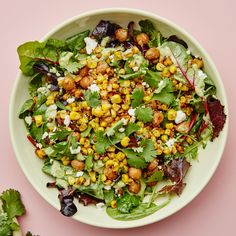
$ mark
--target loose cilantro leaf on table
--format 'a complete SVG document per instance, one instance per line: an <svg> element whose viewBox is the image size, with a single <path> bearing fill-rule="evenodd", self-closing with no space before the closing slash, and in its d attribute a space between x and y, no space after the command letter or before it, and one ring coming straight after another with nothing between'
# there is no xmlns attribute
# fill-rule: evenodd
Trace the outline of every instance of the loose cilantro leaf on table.
<svg viewBox="0 0 236 236"><path fill-rule="evenodd" d="M100 103L100 97L98 92L92 92L88 90L84 92L84 95L86 100L89 105L89 106L93 108L98 106Z"/></svg>
<svg viewBox="0 0 236 236"><path fill-rule="evenodd" d="M137 118L137 119L146 123L146 122L150 122L151 121L153 117L153 113L154 113L151 107L141 108L143 107L138 107L135 111L135 115Z"/></svg>
<svg viewBox="0 0 236 236"><path fill-rule="evenodd" d="M141 104L144 96L144 92L143 89L139 89L138 88L134 89L134 90L131 97L132 101L131 104L132 108L135 108Z"/></svg>

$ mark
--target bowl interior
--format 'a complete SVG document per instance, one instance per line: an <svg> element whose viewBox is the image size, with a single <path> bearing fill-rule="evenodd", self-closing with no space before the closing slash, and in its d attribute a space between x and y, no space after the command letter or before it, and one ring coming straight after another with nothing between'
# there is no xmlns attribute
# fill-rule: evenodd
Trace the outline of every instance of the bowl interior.
<svg viewBox="0 0 236 236"><path fill-rule="evenodd" d="M228 121L219 137L213 143L209 143L206 149L200 151L198 161L193 163L185 179L187 185L181 197L175 197L166 207L151 215L142 219L128 222L116 221L107 216L105 211L98 211L95 206L84 207L80 204L77 204L78 212L72 217L77 220L89 224L102 227L113 228L129 228L144 225L158 221L176 212L190 202L204 187L208 182L213 174L219 162L223 152L227 135ZM216 85L218 95L225 107L225 111L227 114L227 102L224 88L217 71L212 61L204 50L191 36L174 24L160 17L143 11L127 9L109 9L86 13L76 17L57 27L42 39L52 37L62 39L66 38L84 30L93 29L101 19L115 22L126 27L129 21L137 22L142 19L150 19L161 32L166 36L175 34L188 43L190 49L193 54L202 57L205 63L205 70L209 76L213 79ZM10 110L10 131L14 149L18 160L25 174L30 182L41 195L47 201L56 208L59 209L59 202L57 197L58 193L57 190L46 188L46 183L53 180L41 171L42 161L35 157L34 149L26 138L26 129L23 124L22 120L18 119L18 113L21 106L25 100L29 97L27 88L28 84L28 79L20 73L17 77L12 95Z"/></svg>

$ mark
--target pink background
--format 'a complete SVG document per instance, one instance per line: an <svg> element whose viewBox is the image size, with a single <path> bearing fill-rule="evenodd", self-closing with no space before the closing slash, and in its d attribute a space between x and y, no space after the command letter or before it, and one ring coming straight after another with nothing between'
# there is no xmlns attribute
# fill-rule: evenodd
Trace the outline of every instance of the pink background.
<svg viewBox="0 0 236 236"><path fill-rule="evenodd" d="M2 0L0 4L0 28L1 32L0 43L0 55L1 81L0 104L1 119L0 126L1 133L0 138L0 192L9 187L17 189L21 192L24 203L27 209L27 214L20 221L24 233L30 230L34 233L43 236L55 235L59 236L68 235L98 236L117 235L179 235L183 236L208 235L235 235L236 203L236 182L235 135L236 129L234 121L236 109L233 96L236 84L235 79L236 66L235 62L236 44L236 33L235 29L236 17L235 11L236 5L236 0L200 0L194 1L184 0L166 1L154 0L138 1L126 0L112 1L105 0L93 1L71 0L61 1L57 0L37 1L28 0L14 1L10 0L6 1ZM41 198L26 179L17 162L10 141L8 126L8 110L10 93L17 73L19 64L16 49L18 45L26 41L39 39L57 24L73 16L89 10L108 7L133 7L153 12L175 22L185 29L199 41L212 57L221 75L227 92L230 112L230 127L227 145L220 165L211 181L201 194L186 207L176 214L160 222L140 228L125 230L111 230L93 227L75 221L69 218L63 217L60 213Z"/></svg>

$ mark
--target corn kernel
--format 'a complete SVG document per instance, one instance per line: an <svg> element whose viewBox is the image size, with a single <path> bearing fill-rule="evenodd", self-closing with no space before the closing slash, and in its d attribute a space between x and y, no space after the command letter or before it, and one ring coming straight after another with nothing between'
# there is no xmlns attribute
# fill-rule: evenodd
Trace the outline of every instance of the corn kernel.
<svg viewBox="0 0 236 236"><path fill-rule="evenodd" d="M89 172L89 176L90 176L92 182L96 182L96 172L92 171L93 172Z"/></svg>
<svg viewBox="0 0 236 236"><path fill-rule="evenodd" d="M155 129L152 131L152 132L155 137L158 138L160 137L160 133L159 130Z"/></svg>
<svg viewBox="0 0 236 236"><path fill-rule="evenodd" d="M136 63L133 59L129 64L130 69L131 68L135 67Z"/></svg>
<svg viewBox="0 0 236 236"><path fill-rule="evenodd" d="M165 67L166 66L161 63L157 63L156 68L158 71L163 71Z"/></svg>
<svg viewBox="0 0 236 236"><path fill-rule="evenodd" d="M50 106L50 105L54 104L54 99L47 99L46 104L46 106Z"/></svg>
<svg viewBox="0 0 236 236"><path fill-rule="evenodd" d="M162 104L161 107L162 110L166 111L168 108L166 104Z"/></svg>
<svg viewBox="0 0 236 236"><path fill-rule="evenodd" d="M99 127L98 126L97 131L104 131L105 130L104 127Z"/></svg>
<svg viewBox="0 0 236 236"><path fill-rule="evenodd" d="M112 109L111 110L111 116L112 118L116 118L116 111Z"/></svg>
<svg viewBox="0 0 236 236"><path fill-rule="evenodd" d="M113 160L110 160L106 161L106 165L105 163L106 168L108 168L112 166L113 164L114 166L114 161Z"/></svg>
<svg viewBox="0 0 236 236"><path fill-rule="evenodd" d="M163 151L164 154L169 155L170 153L170 149L167 147L165 147Z"/></svg>
<svg viewBox="0 0 236 236"><path fill-rule="evenodd" d="M63 159L62 164L66 166L70 165L70 160L64 160Z"/></svg>
<svg viewBox="0 0 236 236"><path fill-rule="evenodd" d="M37 127L41 126L43 122L43 116L41 115L38 115L34 116L34 119Z"/></svg>
<svg viewBox="0 0 236 236"><path fill-rule="evenodd" d="M116 208L117 207L116 200L112 200L111 202L111 206L112 208Z"/></svg>
<svg viewBox="0 0 236 236"><path fill-rule="evenodd" d="M85 180L84 185L85 186L89 186L90 184L90 179L86 179L88 180Z"/></svg>
<svg viewBox="0 0 236 236"><path fill-rule="evenodd" d="M143 99L144 102L149 102L152 98L152 96L148 95L150 96L145 96Z"/></svg>
<svg viewBox="0 0 236 236"><path fill-rule="evenodd" d="M82 176L78 177L78 179L76 180L76 184L80 185L84 183L85 182L85 178Z"/></svg>
<svg viewBox="0 0 236 236"><path fill-rule="evenodd" d="M120 86L125 88L129 88L131 84L130 80L124 80L124 81L120 83Z"/></svg>
<svg viewBox="0 0 236 236"><path fill-rule="evenodd" d="M102 117L104 113L103 112L101 108L101 106L97 106L97 107L92 109L92 114L97 117Z"/></svg>
<svg viewBox="0 0 236 236"><path fill-rule="evenodd" d="M187 102L186 101L186 100L185 96L181 96L180 98L180 102L183 103Z"/></svg>
<svg viewBox="0 0 236 236"><path fill-rule="evenodd" d="M81 149L83 154L86 155L88 154L88 152L87 148L82 147L82 149Z"/></svg>
<svg viewBox="0 0 236 236"><path fill-rule="evenodd" d="M100 126L105 127L107 126L107 122L103 121L100 123Z"/></svg>
<svg viewBox="0 0 236 236"><path fill-rule="evenodd" d="M129 144L130 138L126 136L127 137L125 137L121 140L121 144L123 147L127 147Z"/></svg>
<svg viewBox="0 0 236 236"><path fill-rule="evenodd" d="M184 84L181 88L180 90L183 91L188 91L189 89L189 87L188 86Z"/></svg>
<svg viewBox="0 0 236 236"><path fill-rule="evenodd" d="M117 160L121 161L124 160L125 156L126 155L122 152L118 152L116 155Z"/></svg>
<svg viewBox="0 0 236 236"><path fill-rule="evenodd" d="M161 150L163 149L157 149L157 155L161 155L163 151Z"/></svg>
<svg viewBox="0 0 236 236"><path fill-rule="evenodd" d="M139 50L137 46L134 46L132 49L132 51L134 54L138 54L139 52Z"/></svg>
<svg viewBox="0 0 236 236"><path fill-rule="evenodd" d="M42 149L37 149L35 152L35 153L40 159L44 159L46 156L46 154L44 150Z"/></svg>
<svg viewBox="0 0 236 236"><path fill-rule="evenodd" d="M122 180L124 183L128 183L129 179L129 178L128 174L122 174Z"/></svg>
<svg viewBox="0 0 236 236"><path fill-rule="evenodd" d="M124 69L120 69L119 72L119 74L124 75L125 74L125 70Z"/></svg>
<svg viewBox="0 0 236 236"><path fill-rule="evenodd" d="M102 159L104 161L102 162L107 162L109 160L109 156L108 158L107 156Z"/></svg>
<svg viewBox="0 0 236 236"><path fill-rule="evenodd" d="M165 142L168 140L168 136L165 134L164 133L161 137L161 139L164 143Z"/></svg>
<svg viewBox="0 0 236 236"><path fill-rule="evenodd" d="M107 148L107 151L110 152L114 152L116 148L112 146L111 146Z"/></svg>
<svg viewBox="0 0 236 236"><path fill-rule="evenodd" d="M111 109L111 104L107 103L103 103L101 108L102 108L103 111L107 111Z"/></svg>
<svg viewBox="0 0 236 236"><path fill-rule="evenodd" d="M122 104L122 109L125 110L129 110L130 107L129 104Z"/></svg>
<svg viewBox="0 0 236 236"><path fill-rule="evenodd" d="M167 135L170 135L171 131L170 129L166 129L164 133Z"/></svg>
<svg viewBox="0 0 236 236"><path fill-rule="evenodd" d="M101 176L101 180L102 182L106 181L107 178L105 174L102 174Z"/></svg>
<svg viewBox="0 0 236 236"><path fill-rule="evenodd" d="M90 140L88 139L86 139L84 145L82 145L86 148L88 148L90 145Z"/></svg>
<svg viewBox="0 0 236 236"><path fill-rule="evenodd" d="M70 120L74 121L75 120L79 120L81 118L80 113L73 111L71 111L70 114Z"/></svg>
<svg viewBox="0 0 236 236"><path fill-rule="evenodd" d="M68 175L67 180L69 184L70 185L74 185L76 181L76 180L73 176L69 176Z"/></svg>
<svg viewBox="0 0 236 236"><path fill-rule="evenodd" d="M121 106L117 104L113 104L112 107L116 112L120 109Z"/></svg>
<svg viewBox="0 0 236 236"><path fill-rule="evenodd" d="M168 120L175 120L177 114L176 110L172 109L171 109L167 111L169 112L167 114Z"/></svg>
<svg viewBox="0 0 236 236"><path fill-rule="evenodd" d="M164 62L165 65L168 66L172 65L173 63L171 59L170 58L169 56Z"/></svg>
<svg viewBox="0 0 236 236"><path fill-rule="evenodd" d="M127 159L125 159L122 161L124 165L127 165Z"/></svg>
<svg viewBox="0 0 236 236"><path fill-rule="evenodd" d="M174 126L173 123L168 123L165 125L166 129L173 129Z"/></svg>
<svg viewBox="0 0 236 236"><path fill-rule="evenodd" d="M121 95L116 94L111 97L111 102L114 104L121 103L122 101L121 97L119 96Z"/></svg>
<svg viewBox="0 0 236 236"><path fill-rule="evenodd" d="M177 71L177 67L175 65L172 65L169 67L169 71L173 74Z"/></svg>
<svg viewBox="0 0 236 236"><path fill-rule="evenodd" d="M164 68L163 72L162 70L162 75L165 77L169 77L171 75L169 69L168 68Z"/></svg>
<svg viewBox="0 0 236 236"><path fill-rule="evenodd" d="M88 60L87 62L87 66L91 69L98 67L97 66L97 61L92 60Z"/></svg>
<svg viewBox="0 0 236 236"><path fill-rule="evenodd" d="M119 87L119 85L115 83L113 84L112 85L113 90L114 89L118 89Z"/></svg>

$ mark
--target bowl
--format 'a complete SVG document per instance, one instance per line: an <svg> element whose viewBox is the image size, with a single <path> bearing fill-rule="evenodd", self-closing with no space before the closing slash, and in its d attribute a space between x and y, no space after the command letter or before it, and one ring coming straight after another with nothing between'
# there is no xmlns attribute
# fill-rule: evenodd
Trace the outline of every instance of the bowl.
<svg viewBox="0 0 236 236"><path fill-rule="evenodd" d="M208 144L206 149L200 151L198 160L193 163L185 179L187 185L180 197L174 197L170 204L153 214L144 218L138 220L125 222L112 219L103 211L98 210L93 206L84 207L82 204L77 204L78 211L72 218L84 223L96 226L108 228L131 228L145 225L159 221L169 216L178 211L189 203L201 192L213 175L221 159L227 138L228 124L227 120L225 126L218 138ZM56 27L45 36L42 41L52 37L60 39L64 39L77 33L89 29L93 29L101 19L115 22L125 27L129 21L137 22L142 19L148 19L152 21L156 27L162 32L164 36L175 35L186 41L193 55L197 55L203 58L205 65L205 70L214 81L217 88L218 96L225 107L225 113L228 114L228 109L227 100L224 87L219 74L212 60L207 53L202 47L194 38L181 28L175 24L155 14L139 10L129 9L107 9L88 12L72 18ZM34 149L26 137L27 133L23 122L18 117L18 111L25 100L29 97L27 88L28 82L27 78L20 72L17 77L14 86L11 97L10 108L10 131L12 143L18 161L24 173L29 181L41 196L49 203L57 209L59 214L60 205L58 199L58 191L55 189L48 189L45 184L53 180L41 171L42 162L39 158L35 158Z"/></svg>

